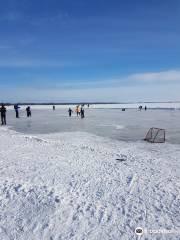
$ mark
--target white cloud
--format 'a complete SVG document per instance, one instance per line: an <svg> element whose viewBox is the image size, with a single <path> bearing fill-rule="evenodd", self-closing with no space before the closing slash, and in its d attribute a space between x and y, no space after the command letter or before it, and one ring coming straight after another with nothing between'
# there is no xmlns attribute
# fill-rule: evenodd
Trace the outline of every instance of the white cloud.
<svg viewBox="0 0 180 240"><path fill-rule="evenodd" d="M179 94L180 90L180 84L176 84L174 85L169 85L168 87L164 85L157 85L159 86L151 85L135 86L113 87L91 88L90 89L86 88L82 89L63 89L59 88L55 89L35 89L23 87L24 88L8 88L2 87L1 101L25 101L40 102L44 101L47 102L52 101L63 102L86 101L101 101L105 102L114 101L118 102L141 101L176 101L180 100Z"/></svg>
<svg viewBox="0 0 180 240"><path fill-rule="evenodd" d="M168 70L170 71L155 72L141 73L133 74L123 77L107 79L104 79L92 81L86 81L82 82L78 81L77 83L75 82L76 87L89 88L93 88L97 87L98 88L102 88L102 86L111 87L122 87L125 85L139 85L148 83L148 85L152 85L160 83L165 84L174 84L175 82L180 83L180 71L178 70ZM72 83L69 83L65 82L58 86L66 87L71 86L72 88Z"/></svg>
<svg viewBox="0 0 180 240"><path fill-rule="evenodd" d="M180 71L176 70L168 70L170 71L154 72L142 73L130 75L128 78L129 80L142 81L150 83L159 82L165 82L180 81Z"/></svg>
<svg viewBox="0 0 180 240"><path fill-rule="evenodd" d="M114 78L108 79L104 79L79 81L80 80L71 82L71 80L65 81L64 82L62 78L59 82L53 83L53 82L46 86L40 86L45 89L49 88L50 89L54 88L59 89L78 89L76 88L85 89L95 89L108 88L108 89L113 87L116 88L122 88L125 86L129 87L136 86L139 88L139 86L148 83L148 85L152 85L154 87L158 84L162 85L163 84L167 85L171 84L180 83L180 71L176 70L171 70L169 71L157 72L132 74L128 76L124 77ZM44 81L41 79L35 79L40 83ZM50 82L47 78L45 82Z"/></svg>
<svg viewBox="0 0 180 240"><path fill-rule="evenodd" d="M75 81L73 84L65 83L61 85L52 85L48 87L27 86L25 85L20 87L16 86L6 87L5 85L1 87L1 101L13 101L17 102L23 101L40 102L44 101L47 102L52 101L59 102L92 101L100 101L107 102L114 101L118 102L141 101L176 101L180 100L180 80L179 82L180 71L165 71L167 72L151 73L133 74L125 78L132 80L130 81L147 82L151 84L135 84L121 85L121 80L115 79L112 85L112 80L100 81L92 83L89 82L86 84L82 82L76 83ZM157 80L163 83L169 83L167 84L157 84Z"/></svg>
<svg viewBox="0 0 180 240"><path fill-rule="evenodd" d="M66 61L62 60L63 61L53 59L49 59L43 58L45 59L39 58L40 59L28 58L16 58L4 59L0 58L0 67L17 68L15 67L20 68L28 67L32 68L45 67L66 67L74 67L85 66L87 65L85 62L83 63L76 61L78 62L76 62L69 60ZM1 46L0 48L1 50Z"/></svg>
<svg viewBox="0 0 180 240"><path fill-rule="evenodd" d="M8 60L3 60L5 61L0 60L0 67L10 67L14 68L18 67L18 68L28 67L32 68L45 67L63 67L67 65L68 65L68 63L64 63L62 62L45 60L39 59L40 60L22 59L12 59Z"/></svg>

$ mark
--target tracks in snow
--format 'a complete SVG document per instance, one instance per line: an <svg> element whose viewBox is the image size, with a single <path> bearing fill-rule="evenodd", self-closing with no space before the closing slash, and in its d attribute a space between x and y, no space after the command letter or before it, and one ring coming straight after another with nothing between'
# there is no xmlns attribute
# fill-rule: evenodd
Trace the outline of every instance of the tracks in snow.
<svg viewBox="0 0 180 240"><path fill-rule="evenodd" d="M22 135L12 135L12 139L4 132L4 138L7 144L2 152L2 158L0 164L1 177L0 211L0 233L3 239L41 239L45 240L76 239L136 239L134 229L138 226L155 229L160 228L177 228L179 223L179 205L178 182L171 172L162 167L161 157L156 158L156 152L152 153L147 150L141 149L141 145L129 144L114 142L90 135L82 134L73 135L69 134L61 135L56 139L52 140L45 136L26 138ZM116 161L117 156L126 156L127 160L123 162ZM9 158L8 149L14 153ZM153 239L158 239L158 236L153 236ZM150 235L146 239L152 239ZM160 239L166 239L162 235ZM173 239L179 238L173 235Z"/></svg>

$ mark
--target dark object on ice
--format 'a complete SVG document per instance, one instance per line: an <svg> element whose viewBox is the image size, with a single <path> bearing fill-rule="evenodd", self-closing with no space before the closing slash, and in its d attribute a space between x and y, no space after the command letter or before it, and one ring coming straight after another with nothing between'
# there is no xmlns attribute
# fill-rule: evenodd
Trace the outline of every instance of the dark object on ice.
<svg viewBox="0 0 180 240"><path fill-rule="evenodd" d="M115 160L122 162L127 160L128 159L122 158L118 158Z"/></svg>
<svg viewBox="0 0 180 240"><path fill-rule="evenodd" d="M145 112L147 110L147 106L145 106Z"/></svg>
<svg viewBox="0 0 180 240"><path fill-rule="evenodd" d="M53 105L53 112L55 109L55 105Z"/></svg>
<svg viewBox="0 0 180 240"><path fill-rule="evenodd" d="M150 128L146 135L146 136L144 140L152 143L164 143L165 141L165 129L162 129L153 127L151 128Z"/></svg>
<svg viewBox="0 0 180 240"><path fill-rule="evenodd" d="M123 108L122 107L122 111L125 111L127 109Z"/></svg>
<svg viewBox="0 0 180 240"><path fill-rule="evenodd" d="M2 125L6 125L6 109L4 105L5 104L2 104L0 109L1 115L1 121Z"/></svg>
<svg viewBox="0 0 180 240"><path fill-rule="evenodd" d="M29 105L26 109L27 115L27 117L31 117L31 110Z"/></svg>
<svg viewBox="0 0 180 240"><path fill-rule="evenodd" d="M55 197L55 202L58 203L60 202L60 200L58 196Z"/></svg>
<svg viewBox="0 0 180 240"><path fill-rule="evenodd" d="M16 105L15 103L14 108L16 114L16 118L19 118L19 108L20 108L17 103Z"/></svg>
<svg viewBox="0 0 180 240"><path fill-rule="evenodd" d="M143 235L143 229L139 227L135 229L135 230L136 235L140 235L138 236Z"/></svg>
<svg viewBox="0 0 180 240"><path fill-rule="evenodd" d="M117 154L118 159L117 157L116 160L122 162L127 160L127 155L123 154Z"/></svg>
<svg viewBox="0 0 180 240"><path fill-rule="evenodd" d="M69 113L69 117L71 117L72 113L73 112L71 108L70 107L68 111Z"/></svg>

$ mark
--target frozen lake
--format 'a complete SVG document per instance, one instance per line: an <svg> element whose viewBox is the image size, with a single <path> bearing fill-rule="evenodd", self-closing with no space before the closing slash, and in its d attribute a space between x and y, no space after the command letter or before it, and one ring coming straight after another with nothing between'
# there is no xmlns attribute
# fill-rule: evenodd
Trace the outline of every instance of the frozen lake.
<svg viewBox="0 0 180 240"><path fill-rule="evenodd" d="M157 110L139 111L135 109L128 109L124 112L121 111L121 109L85 109L85 119L82 119L74 113L71 118L68 115L67 109L61 109L59 108L54 111L53 112L51 107L42 109L36 109L32 107L32 118L27 119L25 110L23 109L20 110L20 119L16 119L14 110L8 110L7 115L7 122L11 129L24 133L29 134L44 134L61 132L65 132L82 131L91 133L95 134L99 136L109 137L114 139L126 141L138 141L144 138L146 133L150 127L157 127L166 129L166 133L167 141L171 143L180 143L180 110Z"/></svg>

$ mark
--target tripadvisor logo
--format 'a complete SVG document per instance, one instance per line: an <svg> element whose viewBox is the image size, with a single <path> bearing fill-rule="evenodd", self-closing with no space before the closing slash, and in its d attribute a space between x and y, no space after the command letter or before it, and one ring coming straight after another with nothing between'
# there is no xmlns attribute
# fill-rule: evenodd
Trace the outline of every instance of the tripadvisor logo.
<svg viewBox="0 0 180 240"><path fill-rule="evenodd" d="M137 227L135 230L136 235L140 235L138 236L143 235L143 229L141 227Z"/></svg>

